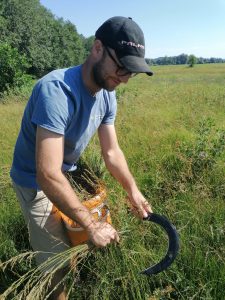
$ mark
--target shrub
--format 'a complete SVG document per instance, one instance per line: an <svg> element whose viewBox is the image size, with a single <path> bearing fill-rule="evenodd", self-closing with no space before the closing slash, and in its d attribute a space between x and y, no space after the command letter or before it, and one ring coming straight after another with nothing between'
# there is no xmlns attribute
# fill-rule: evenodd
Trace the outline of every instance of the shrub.
<svg viewBox="0 0 225 300"><path fill-rule="evenodd" d="M214 178L223 176L220 170L220 160L225 152L225 130L215 128L214 120L208 118L201 121L197 130L195 140L191 142L178 141L174 152L164 157L161 167L161 174L162 178L159 184L159 193L162 198L166 198L174 196L179 193L187 192L188 188L198 184L199 187L204 185L204 189L208 189L213 194L222 195L224 192L224 186L218 178L216 183ZM221 176L217 175L218 171Z"/></svg>
<svg viewBox="0 0 225 300"><path fill-rule="evenodd" d="M9 91L9 89L14 88L18 88L27 83L28 79L29 76L25 74L26 70L28 69L29 65L25 56L24 55L20 55L17 49L12 47L6 43L1 43L0 46L0 79L1 77L0 86L0 96L4 93Z"/></svg>

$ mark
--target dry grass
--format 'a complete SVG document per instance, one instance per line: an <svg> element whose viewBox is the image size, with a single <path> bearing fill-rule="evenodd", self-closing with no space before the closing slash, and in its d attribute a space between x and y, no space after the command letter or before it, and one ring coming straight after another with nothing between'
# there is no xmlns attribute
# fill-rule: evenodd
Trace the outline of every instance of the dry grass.
<svg viewBox="0 0 225 300"><path fill-rule="evenodd" d="M18 279L0 296L2 300L10 299L21 300L27 299L28 300L42 300L48 297L54 290L52 290L47 294L48 289L49 291L49 285L54 275L57 271L62 269L66 264L70 264L70 270L66 275L58 284L55 289L67 279L70 274L73 274L74 283L76 280L76 276L78 276L77 269L77 265L81 266L80 265L87 255L89 248L87 244L86 244L71 248L50 258L46 261L37 267L32 268ZM21 263L25 260L31 263L37 253L38 252L27 252L18 255L5 262L0 264L0 268L4 273L4 270L8 268L13 269L16 265ZM68 294L69 297L71 288L69 289ZM52 271L45 272L46 269L50 270Z"/></svg>

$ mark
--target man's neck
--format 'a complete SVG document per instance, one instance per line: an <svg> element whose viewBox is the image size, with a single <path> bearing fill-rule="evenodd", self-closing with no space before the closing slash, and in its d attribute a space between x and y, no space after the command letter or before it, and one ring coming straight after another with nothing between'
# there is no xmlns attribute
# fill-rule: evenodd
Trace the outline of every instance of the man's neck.
<svg viewBox="0 0 225 300"><path fill-rule="evenodd" d="M95 82L93 80L91 71L91 67L87 59L83 65L82 65L81 69L82 79L85 86L91 95L94 97L96 94L101 88L95 84Z"/></svg>

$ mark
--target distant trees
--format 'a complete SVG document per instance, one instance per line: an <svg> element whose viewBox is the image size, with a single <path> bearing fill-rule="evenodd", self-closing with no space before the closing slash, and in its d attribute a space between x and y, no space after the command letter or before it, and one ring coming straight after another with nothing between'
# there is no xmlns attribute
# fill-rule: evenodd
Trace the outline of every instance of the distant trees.
<svg viewBox="0 0 225 300"><path fill-rule="evenodd" d="M87 56L93 43L94 36L86 38L77 32L75 25L68 21L65 21L61 18L56 18L51 12L41 5L39 0L0 0L0 72L1 78L0 89L0 93L12 87L21 85L25 78L24 74L27 73L36 77L40 77L50 71L57 68L62 68L82 63ZM161 65L168 64L186 64L188 60L188 55L184 54L171 57L167 56L154 59L145 59L151 64L157 64ZM196 63L215 62L220 62L221 59L211 58L207 60L200 57Z"/></svg>
<svg viewBox="0 0 225 300"><path fill-rule="evenodd" d="M70 22L55 18L52 13L40 4L39 0L0 0L0 43L6 43L17 50L21 55L25 55L30 65L28 72L38 77L55 68L65 67L81 63L87 54L85 46L85 38L82 37L77 33L76 26Z"/></svg>
<svg viewBox="0 0 225 300"><path fill-rule="evenodd" d="M225 63L225 59L219 58L201 58L203 57L198 58L193 55L181 54L177 56L168 56L156 58L154 59L146 58L146 62L149 64L154 65L173 65L186 64L190 64L191 60L195 63L194 64L214 63ZM191 57L194 56L195 58Z"/></svg>
<svg viewBox="0 0 225 300"><path fill-rule="evenodd" d="M25 56L26 55L20 55L17 49L12 47L6 43L1 43L0 46L0 79L1 77L0 84L0 96L4 91L9 91L10 88L22 86L26 81L28 79L28 75L26 75L26 72L29 67L29 65Z"/></svg>
<svg viewBox="0 0 225 300"><path fill-rule="evenodd" d="M189 67L193 67L196 63L197 62L197 58L192 54L190 55L189 56L187 62L189 66Z"/></svg>
<svg viewBox="0 0 225 300"><path fill-rule="evenodd" d="M85 53L84 52L85 57L87 57L90 51L93 44L95 37L93 36L89 36L91 37L86 38L82 35L80 36L83 42L84 49Z"/></svg>
<svg viewBox="0 0 225 300"><path fill-rule="evenodd" d="M6 88L5 84L9 79L8 86L18 83L18 71L25 72L36 77L40 77L53 69L66 67L79 64L85 59L91 47L94 37L86 38L78 33L75 25L70 22L54 16L51 12L41 5L39 0L0 0L0 70L4 64L4 68L10 72L5 73L1 70L1 79L5 83L0 85L0 93ZM8 49L11 56L12 60L7 57L4 49ZM10 75L16 77L10 81ZM12 70L14 64L16 70ZM16 65L16 60L19 63Z"/></svg>
<svg viewBox="0 0 225 300"><path fill-rule="evenodd" d="M173 56L169 57L170 56L161 57L153 59L150 59L150 63L158 65L170 65L185 64L187 63L188 55L184 54L181 54L177 56Z"/></svg>

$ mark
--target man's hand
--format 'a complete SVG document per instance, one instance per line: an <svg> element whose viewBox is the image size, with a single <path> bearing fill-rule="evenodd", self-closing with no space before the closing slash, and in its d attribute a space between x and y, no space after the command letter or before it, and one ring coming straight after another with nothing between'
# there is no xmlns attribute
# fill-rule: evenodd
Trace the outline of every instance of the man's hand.
<svg viewBox="0 0 225 300"><path fill-rule="evenodd" d="M128 204L130 207L133 214L142 219L147 216L149 215L147 214L152 212L152 210L151 206L139 190L136 191L136 192L128 196Z"/></svg>
<svg viewBox="0 0 225 300"><path fill-rule="evenodd" d="M119 236L117 232L109 223L103 222L92 222L86 229L88 233L89 237L93 244L97 247L104 247L113 242L119 242Z"/></svg>

